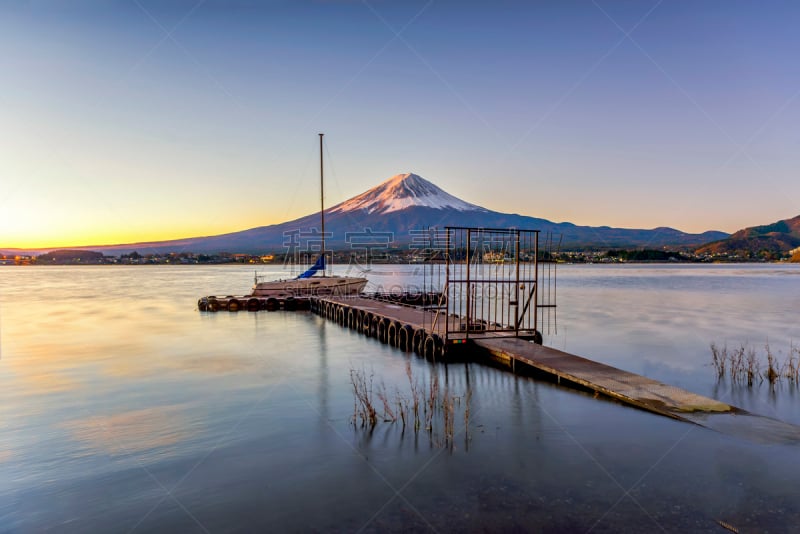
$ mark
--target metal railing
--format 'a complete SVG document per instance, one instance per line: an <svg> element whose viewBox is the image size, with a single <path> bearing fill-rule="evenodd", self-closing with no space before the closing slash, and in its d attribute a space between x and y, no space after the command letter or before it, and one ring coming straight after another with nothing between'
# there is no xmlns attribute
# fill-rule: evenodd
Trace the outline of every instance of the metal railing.
<svg viewBox="0 0 800 534"><path fill-rule="evenodd" d="M552 236L547 237L544 250L540 245L540 232L536 230L446 227L445 260L446 275L439 308L433 320L434 329L443 333L446 343L457 343L480 337L514 336L541 342L541 333L544 322L539 315L540 308L548 308L548 328L550 324L550 309L555 307L555 264L550 260L553 242ZM545 279L540 279L541 266L546 266Z"/></svg>

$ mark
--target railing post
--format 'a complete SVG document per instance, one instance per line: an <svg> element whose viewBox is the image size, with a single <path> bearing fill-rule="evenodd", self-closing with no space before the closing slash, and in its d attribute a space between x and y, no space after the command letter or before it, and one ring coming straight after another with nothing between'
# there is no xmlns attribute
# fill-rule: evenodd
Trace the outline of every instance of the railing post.
<svg viewBox="0 0 800 534"><path fill-rule="evenodd" d="M535 230L534 237L535 247L534 256L534 275L535 293L533 296L533 310L534 318L533 323L535 332L539 328L538 321L539 297L539 287L538 283L539 265L538 258L539 260L539 232Z"/></svg>
<svg viewBox="0 0 800 534"><path fill-rule="evenodd" d="M450 305L452 300L449 295L450 281L450 227L445 227L446 235L446 245L445 249L446 267L446 279L444 291L445 305L445 346L449 341L450 310Z"/></svg>
<svg viewBox="0 0 800 534"><path fill-rule="evenodd" d="M520 293L519 289L520 281L520 230L515 230L515 268L516 272L515 277L515 317L514 321L515 331L515 337L519 337L519 324L520 320L519 313L520 312L519 305L519 297Z"/></svg>
<svg viewBox="0 0 800 534"><path fill-rule="evenodd" d="M467 228L466 251L465 259L466 269L466 335L465 337L468 341L471 322L471 297L470 274L470 263L471 241L471 229Z"/></svg>

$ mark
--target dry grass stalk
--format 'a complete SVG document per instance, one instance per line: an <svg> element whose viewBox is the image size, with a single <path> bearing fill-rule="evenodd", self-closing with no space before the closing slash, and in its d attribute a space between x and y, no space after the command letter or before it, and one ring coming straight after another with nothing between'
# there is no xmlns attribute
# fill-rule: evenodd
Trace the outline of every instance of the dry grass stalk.
<svg viewBox="0 0 800 534"><path fill-rule="evenodd" d="M382 402L383 408L384 422L396 422L397 417L392 409L390 401L386 394L385 385L381 382L381 387L377 394L379 400Z"/></svg>
<svg viewBox="0 0 800 534"><path fill-rule="evenodd" d="M747 382L748 386L752 386L754 382L755 377L760 376L760 365L757 358L756 352L754 348L750 347L747 351L746 361L747 363Z"/></svg>
<svg viewBox="0 0 800 534"><path fill-rule="evenodd" d="M455 407L456 403L459 399L459 397L450 394L449 388L445 387L443 394L442 402L444 437L445 445L452 449L454 445L455 429Z"/></svg>
<svg viewBox="0 0 800 534"><path fill-rule="evenodd" d="M712 342L711 346L712 365L719 381L727 374L733 384L747 383L748 387L752 387L757 380L760 384L765 380L772 386L784 379L796 386L800 387L800 349L791 344L785 360L780 354L774 354L769 344L765 344L763 354L759 353L756 349L745 344L734 350L728 350L727 346L719 347Z"/></svg>
<svg viewBox="0 0 800 534"><path fill-rule="evenodd" d="M797 348L791 343L788 357L785 366L786 367L784 375L791 382L797 384L800 377L800 349Z"/></svg>
<svg viewBox="0 0 800 534"><path fill-rule="evenodd" d="M717 375L719 379L723 378L725 374L727 355L727 344L720 349L713 343L711 343L712 360L712 364L716 371Z"/></svg>
<svg viewBox="0 0 800 534"><path fill-rule="evenodd" d="M407 420L408 402L406 398L402 396L399 391L396 392L397 404L398 412L401 419L403 429L405 429Z"/></svg>
<svg viewBox="0 0 800 534"><path fill-rule="evenodd" d="M381 403L383 412L383 421L395 423L399 419L404 428L413 422L415 433L423 425L430 435L431 443L454 449L455 443L457 414L456 409L461 409L463 397L465 442L469 441L470 408L472 391L468 389L464 397L452 394L447 384L442 390L437 372L431 372L425 388L414 375L409 361L406 363L406 370L411 396L407 397L396 388L393 399L388 396L383 382L374 394ZM373 389L374 373L367 374L365 370L350 369L350 377L354 395L354 404L353 425L374 427L378 421L378 415L373 398ZM441 433L434 431L434 420L442 422Z"/></svg>
<svg viewBox="0 0 800 534"><path fill-rule="evenodd" d="M432 433L433 429L433 418L436 406L436 401L439 395L439 379L438 374L433 373L429 381L428 393L424 409L425 411L425 429Z"/></svg>
<svg viewBox="0 0 800 534"><path fill-rule="evenodd" d="M769 344L766 344L765 347L767 359L767 370L765 373L766 378L771 386L774 386L780 375L778 368L777 360L770 350Z"/></svg>
<svg viewBox="0 0 800 534"><path fill-rule="evenodd" d="M420 426L420 416L419 412L420 398L420 389L418 381L414 379L410 361L406 361L406 372L409 382L411 394L411 404L414 421L414 428L415 432L419 430Z"/></svg>
<svg viewBox="0 0 800 534"><path fill-rule="evenodd" d="M354 406L353 425L360 419L362 428L368 424L372 428L377 422L377 412L374 406L373 399L373 383L374 373L367 375L364 369L358 370L350 369L350 378L353 389L354 397Z"/></svg>
<svg viewBox="0 0 800 534"><path fill-rule="evenodd" d="M731 379L738 384L743 378L745 374L745 355L746 349L743 344L738 348L733 350L728 356Z"/></svg>

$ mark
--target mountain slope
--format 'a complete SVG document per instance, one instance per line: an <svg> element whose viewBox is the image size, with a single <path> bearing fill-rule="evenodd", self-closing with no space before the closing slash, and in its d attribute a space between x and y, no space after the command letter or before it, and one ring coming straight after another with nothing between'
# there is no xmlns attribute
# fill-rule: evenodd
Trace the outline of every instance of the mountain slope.
<svg viewBox="0 0 800 534"><path fill-rule="evenodd" d="M366 241L393 246L406 246L418 241L417 232L433 227L458 226L532 229L554 234L556 240L561 236L562 248L591 247L604 248L682 246L696 246L726 237L725 233L712 231L699 234L688 234L671 228L635 229L578 226L570 223L555 223L541 218L496 212L459 199L416 174L406 173L397 175L364 193L326 209L326 230L331 236L325 239L327 248L339 250L353 248ZM176 252L185 251L198 253L229 252L256 253L287 251L287 245L297 244L301 247L318 244L319 214L312 214L289 222L220 235L159 242L149 242L99 247L70 247L121 253L134 251L145 252ZM376 232L389 235L374 236Z"/></svg>
<svg viewBox="0 0 800 534"><path fill-rule="evenodd" d="M413 207L424 207L436 209L452 209L458 211L474 211L489 212L485 208L463 201L451 195L432 183L413 173L397 174L379 185L328 210L331 214L361 211L367 214L385 214Z"/></svg>
<svg viewBox="0 0 800 534"><path fill-rule="evenodd" d="M781 220L771 224L746 228L738 231L727 238L704 245L697 250L697 254L717 254L734 255L742 257L766 256L782 255L800 246L800 215L790 219Z"/></svg>

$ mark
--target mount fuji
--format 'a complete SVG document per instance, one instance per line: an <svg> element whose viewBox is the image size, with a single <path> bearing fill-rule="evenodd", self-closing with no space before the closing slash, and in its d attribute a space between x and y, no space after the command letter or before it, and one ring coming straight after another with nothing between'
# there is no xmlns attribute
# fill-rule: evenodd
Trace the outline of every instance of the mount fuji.
<svg viewBox="0 0 800 534"><path fill-rule="evenodd" d="M604 248L682 246L700 245L727 237L723 232L711 231L700 234L688 234L671 228L631 229L579 226L569 223L555 223L541 218L496 212L457 198L417 174L406 173L393 176L376 187L325 210L326 232L331 236L326 238L327 248L335 250L349 249L351 245L348 236L380 233L390 247L406 246L412 242L414 231L435 227L456 226L533 229L551 233L562 238L562 248L589 247ZM199 253L228 252L255 253L284 252L287 241L319 231L320 219L317 213L288 222L220 235L167 241L79 248L120 253L135 251L161 252L184 251Z"/></svg>
<svg viewBox="0 0 800 534"><path fill-rule="evenodd" d="M472 211L489 212L485 208L463 201L451 195L432 183L413 173L405 173L396 175L377 186L330 209L330 213L362 212L368 214L385 214L415 207L425 207L439 210Z"/></svg>

